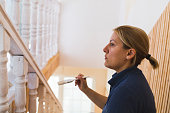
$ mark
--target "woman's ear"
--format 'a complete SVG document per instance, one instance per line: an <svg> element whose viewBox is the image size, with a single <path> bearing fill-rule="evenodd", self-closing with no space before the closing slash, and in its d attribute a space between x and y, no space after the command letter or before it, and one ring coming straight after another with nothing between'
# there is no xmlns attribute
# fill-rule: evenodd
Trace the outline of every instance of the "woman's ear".
<svg viewBox="0 0 170 113"><path fill-rule="evenodd" d="M135 58L134 57L136 54L136 50L132 48L130 49L128 49L127 56L126 58L129 59Z"/></svg>

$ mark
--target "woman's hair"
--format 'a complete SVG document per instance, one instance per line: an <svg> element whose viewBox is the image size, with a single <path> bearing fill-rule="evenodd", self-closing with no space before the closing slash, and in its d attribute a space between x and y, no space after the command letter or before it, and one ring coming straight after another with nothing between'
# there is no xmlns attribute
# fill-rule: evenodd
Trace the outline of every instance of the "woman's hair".
<svg viewBox="0 0 170 113"><path fill-rule="evenodd" d="M114 29L113 31L116 33L123 43L123 47L126 49L128 49L132 48L136 50L136 54L134 58L132 59L132 63L136 65L139 65L144 58L147 58L154 69L158 67L158 63L156 59L152 57L149 53L149 41L148 36L142 29L135 27L127 25L123 25L125 26L120 26Z"/></svg>

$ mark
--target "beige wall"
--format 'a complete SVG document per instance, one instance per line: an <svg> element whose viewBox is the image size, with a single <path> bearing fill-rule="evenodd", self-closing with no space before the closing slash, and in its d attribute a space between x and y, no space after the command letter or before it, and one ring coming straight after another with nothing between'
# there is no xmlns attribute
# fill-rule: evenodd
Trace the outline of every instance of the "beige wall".
<svg viewBox="0 0 170 113"><path fill-rule="evenodd" d="M107 75L107 70L105 69L99 69L87 68L83 68L69 67L65 67L59 66L56 70L54 74L54 75L65 76L70 76L75 77L80 73L86 75L84 76L89 76L94 79L95 83L95 90L99 93L103 95L105 95L106 91ZM95 113L101 113L102 111L101 109L96 106L95 107Z"/></svg>

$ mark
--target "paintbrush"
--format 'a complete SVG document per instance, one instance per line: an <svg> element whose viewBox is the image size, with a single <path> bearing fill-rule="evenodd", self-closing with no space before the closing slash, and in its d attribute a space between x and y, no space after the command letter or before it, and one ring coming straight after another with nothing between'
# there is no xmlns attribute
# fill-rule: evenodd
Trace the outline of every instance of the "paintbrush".
<svg viewBox="0 0 170 113"><path fill-rule="evenodd" d="M76 78L72 79L63 80L58 82L58 85L62 85L73 82L74 81L78 79ZM90 76L85 76L83 77L84 79L89 77Z"/></svg>

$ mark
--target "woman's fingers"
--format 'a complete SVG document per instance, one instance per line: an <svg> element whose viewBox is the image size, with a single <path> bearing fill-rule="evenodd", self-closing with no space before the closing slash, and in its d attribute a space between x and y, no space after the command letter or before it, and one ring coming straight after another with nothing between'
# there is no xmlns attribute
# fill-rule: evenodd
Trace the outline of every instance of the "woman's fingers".
<svg viewBox="0 0 170 113"><path fill-rule="evenodd" d="M83 74L79 74L76 78L75 76L76 80L75 81L75 86L77 85L81 85L80 84L83 79L84 74L83 76Z"/></svg>

